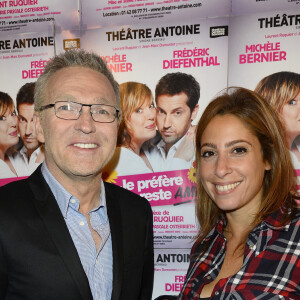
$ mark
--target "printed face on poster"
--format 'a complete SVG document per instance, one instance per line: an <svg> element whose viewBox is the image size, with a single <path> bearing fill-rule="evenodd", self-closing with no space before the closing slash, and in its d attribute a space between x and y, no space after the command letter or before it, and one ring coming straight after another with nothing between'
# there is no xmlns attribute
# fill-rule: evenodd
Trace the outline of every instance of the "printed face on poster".
<svg viewBox="0 0 300 300"><path fill-rule="evenodd" d="M231 34L229 42L229 46L232 50L229 59L229 75L228 79L229 85L238 86L242 86L259 92L274 108L279 115L285 130L287 144L289 148L297 179L298 190L300 189L299 180L300 170L299 139L300 132L299 121L299 112L298 105L300 94L300 81L298 53L294 50L300 47L300 20L299 15L295 11L287 10L264 13L258 13L247 16L231 18L230 22Z"/></svg>
<svg viewBox="0 0 300 300"><path fill-rule="evenodd" d="M179 294L189 262L189 253L198 229L194 211L196 192L196 177L193 139L195 126L204 109L214 96L229 85L242 86L254 90L262 79L283 72L291 72L299 76L298 50L300 40L299 1L280 0L264 1L223 1L221 6L218 0L180 0L162 4L158 1L147 1L131 2L123 0L109 1L64 1L63 6L60 1L30 0L23 5L16 1L0 1L0 59L1 69L10 71L1 73L0 78L4 92L10 95L14 103L20 87L37 79L49 59L69 47L78 47L98 53L106 60L121 88L121 93L127 99L132 97L134 105L125 101L123 112L124 126L114 158L104 171L104 179L128 189L148 199L153 209L155 257L155 281L153 297L163 294ZM299 89L295 88L290 98L286 98L278 110L286 118L285 129L290 141L290 151L299 181L300 175L300 150L298 116ZM200 84L200 96L195 106L189 107L187 92L157 95L156 88L160 80L166 76L179 72L192 77ZM20 133L11 140L17 143L20 151L24 145L19 145L21 138ZM2 165L1 170L5 170L3 177L10 177L7 165ZM18 176L27 176L20 172Z"/></svg>
<svg viewBox="0 0 300 300"><path fill-rule="evenodd" d="M221 18L189 23L185 22L146 26L134 25L112 27L87 31L81 39L82 48L98 52L107 62L120 85L123 104L123 120L120 125L124 133L119 140L120 144L111 162L105 171L105 179L141 195L151 203L154 216L154 243L156 260L156 271L153 297L163 293L177 293L188 264L188 259L176 264L170 261L165 269L159 260L163 257L171 257L173 248L188 254L198 230L195 216L196 178L194 161L195 157L193 141L195 126L203 110L216 93L225 88L227 75L228 18ZM190 76L200 85L200 96L194 106L188 107L188 92L182 92L180 83L177 87L177 92L171 95L160 94L161 89L165 91L169 87L168 78L176 82L177 72L185 74L179 82L184 82L184 78ZM186 85L190 91L195 89L189 83L194 80L189 79ZM156 115L153 115L152 104L156 106ZM144 122L135 123L138 118ZM131 98L135 104L130 106ZM164 88L158 82L163 82ZM139 127L138 131L132 127Z"/></svg>

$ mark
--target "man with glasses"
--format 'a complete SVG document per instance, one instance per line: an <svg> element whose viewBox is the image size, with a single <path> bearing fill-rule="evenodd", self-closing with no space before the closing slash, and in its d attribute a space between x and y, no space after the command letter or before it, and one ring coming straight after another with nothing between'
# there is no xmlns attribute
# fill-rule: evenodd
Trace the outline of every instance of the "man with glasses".
<svg viewBox="0 0 300 300"><path fill-rule="evenodd" d="M39 141L44 144L45 154L45 161L28 179L10 184L0 189L1 204L0 221L0 299L23 299L37 300L60 299L69 300L84 299L151 299L153 279L152 215L149 203L141 197L119 187L101 181L102 168L110 159L115 149L120 116L120 103L118 85L103 61L97 55L83 51L72 50L53 58L37 81L35 89L35 112L36 132Z"/></svg>

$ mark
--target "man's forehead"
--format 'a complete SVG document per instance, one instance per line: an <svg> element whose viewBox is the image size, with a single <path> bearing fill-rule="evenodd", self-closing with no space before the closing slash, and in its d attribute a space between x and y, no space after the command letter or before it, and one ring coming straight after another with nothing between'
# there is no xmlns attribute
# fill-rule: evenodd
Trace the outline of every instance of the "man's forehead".
<svg viewBox="0 0 300 300"><path fill-rule="evenodd" d="M75 82L81 83L84 82L84 84L93 86L98 81L107 84L111 85L109 81L106 76L101 73L94 70L86 67L74 66L66 67L61 69L57 71L51 75L48 81L48 87L52 85L55 90L59 87L71 84Z"/></svg>
<svg viewBox="0 0 300 300"><path fill-rule="evenodd" d="M85 99L84 95L88 95L88 98L94 101L91 103L100 103L113 105L116 101L116 96L112 85L105 75L90 68L73 66L75 67L67 67L60 70L53 74L49 80L46 90L46 98L50 101L62 101L66 100L80 102Z"/></svg>
<svg viewBox="0 0 300 300"><path fill-rule="evenodd" d="M157 107L166 110L172 110L182 108L189 108L187 104L188 98L186 94L184 93L179 93L181 94L169 95L159 95L156 100Z"/></svg>
<svg viewBox="0 0 300 300"><path fill-rule="evenodd" d="M74 102L81 103L82 99L70 94L61 94L63 95L59 95L51 100L53 100L53 102L62 101L69 101ZM100 104L113 105L112 100L108 99L104 97L98 96L100 97L96 97L90 100L93 103L88 103L91 104Z"/></svg>
<svg viewBox="0 0 300 300"><path fill-rule="evenodd" d="M22 111L23 112L28 111L32 111L33 113L34 109L34 104L32 103L33 104L29 103L23 103L19 104L18 108L18 112Z"/></svg>

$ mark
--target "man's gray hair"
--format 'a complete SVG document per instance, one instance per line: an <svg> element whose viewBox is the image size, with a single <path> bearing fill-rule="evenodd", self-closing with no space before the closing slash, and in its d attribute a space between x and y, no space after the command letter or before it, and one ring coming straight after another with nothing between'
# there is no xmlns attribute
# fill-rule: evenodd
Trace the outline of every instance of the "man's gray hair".
<svg viewBox="0 0 300 300"><path fill-rule="evenodd" d="M84 67L93 70L102 74L108 79L112 86L115 93L116 99L118 105L117 109L120 109L120 103L119 84L115 81L113 76L111 72L107 66L104 60L98 55L92 52L88 52L82 49L78 50L69 50L54 57L46 66L43 72L39 77L35 85L34 102L35 111L38 111L45 102L45 92L50 79L56 72L65 68L70 67Z"/></svg>

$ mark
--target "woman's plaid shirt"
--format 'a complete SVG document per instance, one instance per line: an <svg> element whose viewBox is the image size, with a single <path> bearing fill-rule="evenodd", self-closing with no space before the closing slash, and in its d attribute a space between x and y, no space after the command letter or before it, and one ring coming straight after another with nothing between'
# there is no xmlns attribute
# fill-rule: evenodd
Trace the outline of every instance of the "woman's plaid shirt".
<svg viewBox="0 0 300 300"><path fill-rule="evenodd" d="M229 278L221 279L214 288L211 299L234 299L239 300L243 299L250 300L256 299L265 300L270 299L274 300L279 299L300 299L300 209L292 222L285 226L280 226L281 213L278 211L269 216L266 220L253 229L253 231L249 234L245 249L243 264L239 272ZM217 276L221 268L224 259L226 246L226 241L223 235L223 229L225 225L225 220L221 219L207 237L204 242L210 241L210 247L203 256L199 257L199 251L204 245L197 243L193 247L191 253L191 260L187 276L180 295L178 299L182 300L193 299L198 299L204 285L214 280Z"/></svg>

